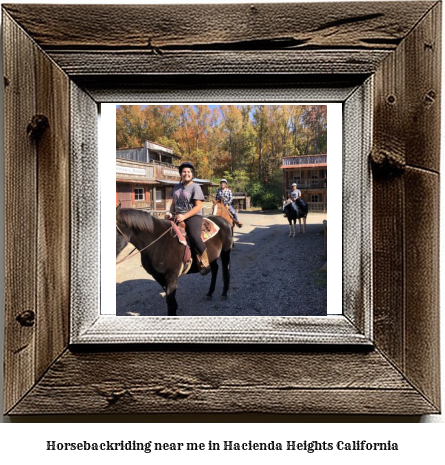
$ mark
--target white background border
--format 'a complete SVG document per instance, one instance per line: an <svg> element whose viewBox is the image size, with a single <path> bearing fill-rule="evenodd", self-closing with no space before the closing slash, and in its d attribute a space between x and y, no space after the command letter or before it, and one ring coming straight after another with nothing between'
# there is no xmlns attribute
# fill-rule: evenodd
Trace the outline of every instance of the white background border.
<svg viewBox="0 0 445 465"><path fill-rule="evenodd" d="M116 315L116 288L115 259L112 251L115 247L115 223L116 211L115 204L116 192L115 173L116 105L123 105L122 103L101 104L101 115L99 127L99 174L101 209L101 315ZM329 216L328 253L329 262L327 280L327 314L342 314L342 214L341 203L337 200L342 198L342 103L310 103L292 104L283 102L273 104L290 105L327 105L328 149L328 212L330 198L332 207L336 206L335 215ZM153 105L141 102L127 105ZM135 266L139 266L140 258L135 257ZM238 103L224 103L224 105L235 105ZM210 105L219 105L211 101ZM271 103L262 103L267 106Z"/></svg>

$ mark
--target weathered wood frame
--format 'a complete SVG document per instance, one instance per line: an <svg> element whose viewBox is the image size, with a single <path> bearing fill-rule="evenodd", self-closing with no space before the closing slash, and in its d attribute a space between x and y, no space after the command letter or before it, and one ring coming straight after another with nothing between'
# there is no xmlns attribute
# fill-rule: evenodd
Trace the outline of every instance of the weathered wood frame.
<svg viewBox="0 0 445 465"><path fill-rule="evenodd" d="M148 6L63 5L3 5L5 124L6 255L5 278L5 382L4 411L11 415L63 413L341 413L406 414L436 413L440 410L438 270L439 262L439 170L441 7L439 2L366 3ZM71 256L76 257L75 267L94 265L97 251L88 255L76 253L80 239L96 229L94 205L88 210L71 208L71 189L82 184L75 196L91 196L98 186L70 160L90 158L97 151L96 116L98 102L140 101L155 94L179 101L198 89L229 89L239 102L245 90L258 86L271 89L360 87L371 77L373 83L370 163L373 167L372 322L364 311L357 311L351 321L358 334L366 335L372 346L362 346L355 340L346 345L291 346L237 345L70 345L70 304L73 294L84 299L85 307L92 306L90 289L98 283L71 280ZM425 211L421 222L415 215L419 194ZM315 334L326 334L326 324L314 325ZM26 185L26 197L17 190L17 185Z"/></svg>

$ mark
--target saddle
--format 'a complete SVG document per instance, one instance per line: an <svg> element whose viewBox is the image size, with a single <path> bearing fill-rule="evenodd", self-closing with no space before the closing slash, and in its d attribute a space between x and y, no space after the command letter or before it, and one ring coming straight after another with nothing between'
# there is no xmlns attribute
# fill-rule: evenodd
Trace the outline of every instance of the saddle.
<svg viewBox="0 0 445 465"><path fill-rule="evenodd" d="M190 269L193 262L193 259L188 237L187 236L185 228L185 223L181 221L178 225L172 220L170 220L174 231L179 242L185 246L184 254L182 264L182 268L179 275L186 274ZM211 220L207 218L203 218L203 221L201 233L201 239L205 242L213 237L218 233L220 228Z"/></svg>

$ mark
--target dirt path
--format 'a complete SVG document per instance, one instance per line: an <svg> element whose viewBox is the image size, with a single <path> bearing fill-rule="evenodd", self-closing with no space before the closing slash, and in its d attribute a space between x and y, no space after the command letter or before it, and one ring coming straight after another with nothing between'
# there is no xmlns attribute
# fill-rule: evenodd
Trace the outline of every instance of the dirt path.
<svg viewBox="0 0 445 465"><path fill-rule="evenodd" d="M235 230L235 239L236 245L231 255L231 289L227 300L221 300L222 284L221 267L213 300L207 302L204 298L210 283L210 275L202 276L198 274L186 275L179 279L176 297L179 305L178 315L199 316L254 316L325 315L327 305L326 282L326 273L319 270L324 265L322 223L327 214L315 213L309 214L306 233L293 238L288 237L289 229L287 221L281 213L272 214L268 212L241 212L239 216L244 228ZM135 257L116 266L116 299L117 315L125 316L166 316L166 307L163 290L141 266L139 257ZM127 249L123 250L121 257L125 254Z"/></svg>

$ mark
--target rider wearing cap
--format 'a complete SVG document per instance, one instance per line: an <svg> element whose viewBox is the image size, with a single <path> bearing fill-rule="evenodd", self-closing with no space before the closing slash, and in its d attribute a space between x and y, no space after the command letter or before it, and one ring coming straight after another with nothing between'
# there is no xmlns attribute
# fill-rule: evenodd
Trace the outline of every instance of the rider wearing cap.
<svg viewBox="0 0 445 465"><path fill-rule="evenodd" d="M184 221L187 234L191 243L191 247L195 249L201 274L207 274L210 270L209 260L205 244L202 240L201 235L203 218L202 215L202 203L204 196L201 187L192 181L195 176L195 170L193 166L190 162L184 162L179 167L179 172L182 180L173 189L172 193L173 201L170 210L171 214L175 214L175 220L177 223Z"/></svg>
<svg viewBox="0 0 445 465"><path fill-rule="evenodd" d="M224 205L228 206L229 211L233 216L238 227L242 227L242 224L239 222L237 214L232 204L233 196L231 191L228 187L227 179L220 179L220 187L216 194L215 200L218 201L222 200Z"/></svg>
<svg viewBox="0 0 445 465"><path fill-rule="evenodd" d="M292 205L295 210L298 211L297 203L296 202L301 196L301 191L297 189L297 184L295 183L292 184L292 189L290 192L289 196L292 201Z"/></svg>

